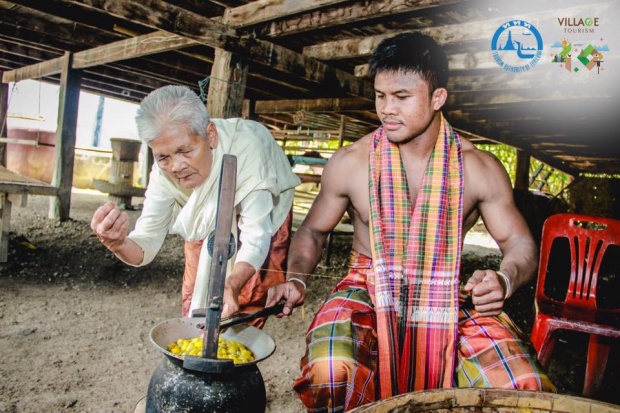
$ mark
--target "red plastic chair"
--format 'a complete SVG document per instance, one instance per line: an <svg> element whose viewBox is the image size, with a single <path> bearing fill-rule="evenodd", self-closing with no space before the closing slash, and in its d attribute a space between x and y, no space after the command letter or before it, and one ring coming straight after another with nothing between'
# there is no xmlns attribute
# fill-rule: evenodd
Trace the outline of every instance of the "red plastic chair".
<svg viewBox="0 0 620 413"><path fill-rule="evenodd" d="M543 226L538 277L535 301L535 317L531 339L541 365L547 368L555 342L554 332L559 329L572 330L589 334L589 342L583 395L587 397L594 395L599 388L604 374L612 339L620 337L620 299L618 288L620 281L620 220L577 214L555 214L546 220Z"/></svg>

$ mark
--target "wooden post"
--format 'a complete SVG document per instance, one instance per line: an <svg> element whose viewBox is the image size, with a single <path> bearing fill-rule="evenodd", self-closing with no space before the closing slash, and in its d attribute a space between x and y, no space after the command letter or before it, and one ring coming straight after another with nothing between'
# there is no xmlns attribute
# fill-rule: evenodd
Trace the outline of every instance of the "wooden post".
<svg viewBox="0 0 620 413"><path fill-rule="evenodd" d="M114 185L112 190L109 194L109 199L113 201L122 209L131 209L132 195L130 189L133 189L135 163L138 162L142 143L141 141L121 138L110 138L112 149L112 156L109 183Z"/></svg>
<svg viewBox="0 0 620 413"><path fill-rule="evenodd" d="M343 115L341 115L341 118L339 130L339 141L338 148L342 147L344 142L344 138L346 127L346 117Z"/></svg>
<svg viewBox="0 0 620 413"><path fill-rule="evenodd" d="M252 103L249 99L243 99L242 103L241 116L244 119L254 119L255 117L254 109Z"/></svg>
<svg viewBox="0 0 620 413"><path fill-rule="evenodd" d="M50 200L49 218L56 219L63 221L69 219L73 178L73 173L75 153L76 131L80 89L81 71L72 69L72 56L71 52L66 52L63 58L63 65L60 82L58 123L56 135L55 154L55 166L52 181L52 185L58 188L58 196Z"/></svg>
<svg viewBox="0 0 620 413"><path fill-rule="evenodd" d="M0 227L1 231L0 236L0 263L6 263L8 260L8 247L9 243L10 223L12 204L11 200L8 198L8 194L0 193Z"/></svg>
<svg viewBox="0 0 620 413"><path fill-rule="evenodd" d="M8 125L7 121L8 115L8 89L9 91L8 83L4 83L0 82L0 137L8 137ZM6 143L0 143L0 165L6 166L7 162L6 155ZM2 73L0 70L0 80L2 77Z"/></svg>
<svg viewBox="0 0 620 413"><path fill-rule="evenodd" d="M143 147L142 152L144 161L142 171L141 182L141 186L144 188L148 187L149 180L151 171L154 163L154 157L152 151L149 146L145 144Z"/></svg>
<svg viewBox="0 0 620 413"><path fill-rule="evenodd" d="M515 179L514 189L518 190L527 191L529 190L529 179L530 159L530 155L527 151L518 149L517 152Z"/></svg>
<svg viewBox="0 0 620 413"><path fill-rule="evenodd" d="M207 109L211 118L229 118L241 116L248 69L247 62L239 55L219 49L215 49L215 57L209 81L207 101Z"/></svg>

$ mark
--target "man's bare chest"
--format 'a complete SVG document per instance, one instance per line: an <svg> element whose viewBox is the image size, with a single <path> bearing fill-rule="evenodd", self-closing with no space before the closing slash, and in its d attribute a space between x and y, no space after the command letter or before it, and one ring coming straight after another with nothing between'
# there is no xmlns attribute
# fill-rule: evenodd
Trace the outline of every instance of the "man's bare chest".
<svg viewBox="0 0 620 413"><path fill-rule="evenodd" d="M369 185L365 185L357 187L350 197L350 204L348 212L355 224L361 225L367 228L369 226L370 206L370 194ZM463 202L462 207L463 215L462 219L464 232L470 229L476 222L480 215L475 201L465 189L463 195ZM409 188L409 199L411 203L412 212L415 211L416 203L421 201L417 199L418 193L418 188L416 185L413 189ZM456 193L452 196L458 196Z"/></svg>

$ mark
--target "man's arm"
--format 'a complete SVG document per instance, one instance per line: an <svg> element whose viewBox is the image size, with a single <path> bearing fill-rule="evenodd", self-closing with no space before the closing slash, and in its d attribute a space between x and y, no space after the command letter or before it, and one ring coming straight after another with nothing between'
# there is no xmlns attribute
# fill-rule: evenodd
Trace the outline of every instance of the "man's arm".
<svg viewBox="0 0 620 413"><path fill-rule="evenodd" d="M323 247L328 235L337 225L347 209L349 202L347 177L351 175L349 162L351 162L348 148L343 148L333 155L324 168L321 180L321 188L302 224L293 237L289 250L287 262L288 269L286 282L272 287L269 291L266 306L274 305L284 298L286 302L282 315L287 316L291 313L294 306L303 303L305 296L305 286L309 275L313 272L321 258Z"/></svg>
<svg viewBox="0 0 620 413"><path fill-rule="evenodd" d="M497 243L503 256L499 269L487 269L474 271L465 289L471 291L476 310L480 311L482 315L497 315L502 310L504 301L516 290L530 281L535 274L538 264L538 250L525 221L514 202L513 193L509 178L501 163L491 154L476 150L475 162L471 162L467 169L469 183L474 183L473 194L478 200L478 209L489 233Z"/></svg>

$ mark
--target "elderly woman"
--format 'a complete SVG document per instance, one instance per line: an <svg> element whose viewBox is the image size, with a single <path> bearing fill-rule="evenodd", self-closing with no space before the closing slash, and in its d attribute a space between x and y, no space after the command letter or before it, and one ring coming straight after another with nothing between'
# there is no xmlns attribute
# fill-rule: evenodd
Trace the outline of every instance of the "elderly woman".
<svg viewBox="0 0 620 413"><path fill-rule="evenodd" d="M235 211L232 232L240 246L236 254L229 262L225 287L222 317L227 317L239 311L252 311L263 307L266 300L266 292L271 285L284 281L284 270L291 230L294 189L300 182L293 172L285 155L266 128L257 122L240 119L210 119L205 106L194 92L184 86L166 86L152 92L141 102L136 119L139 136L152 150L155 161L145 195L144 206L133 230L128 234L128 215L109 202L97 209L92 218L91 227L103 244L122 261L133 266L142 266L151 262L161 247L168 232L181 235L185 241L185 267L182 292L182 316L188 316L193 309L205 307L210 259L205 240L215 227L221 163L224 153L237 156L237 173L235 197Z"/></svg>

